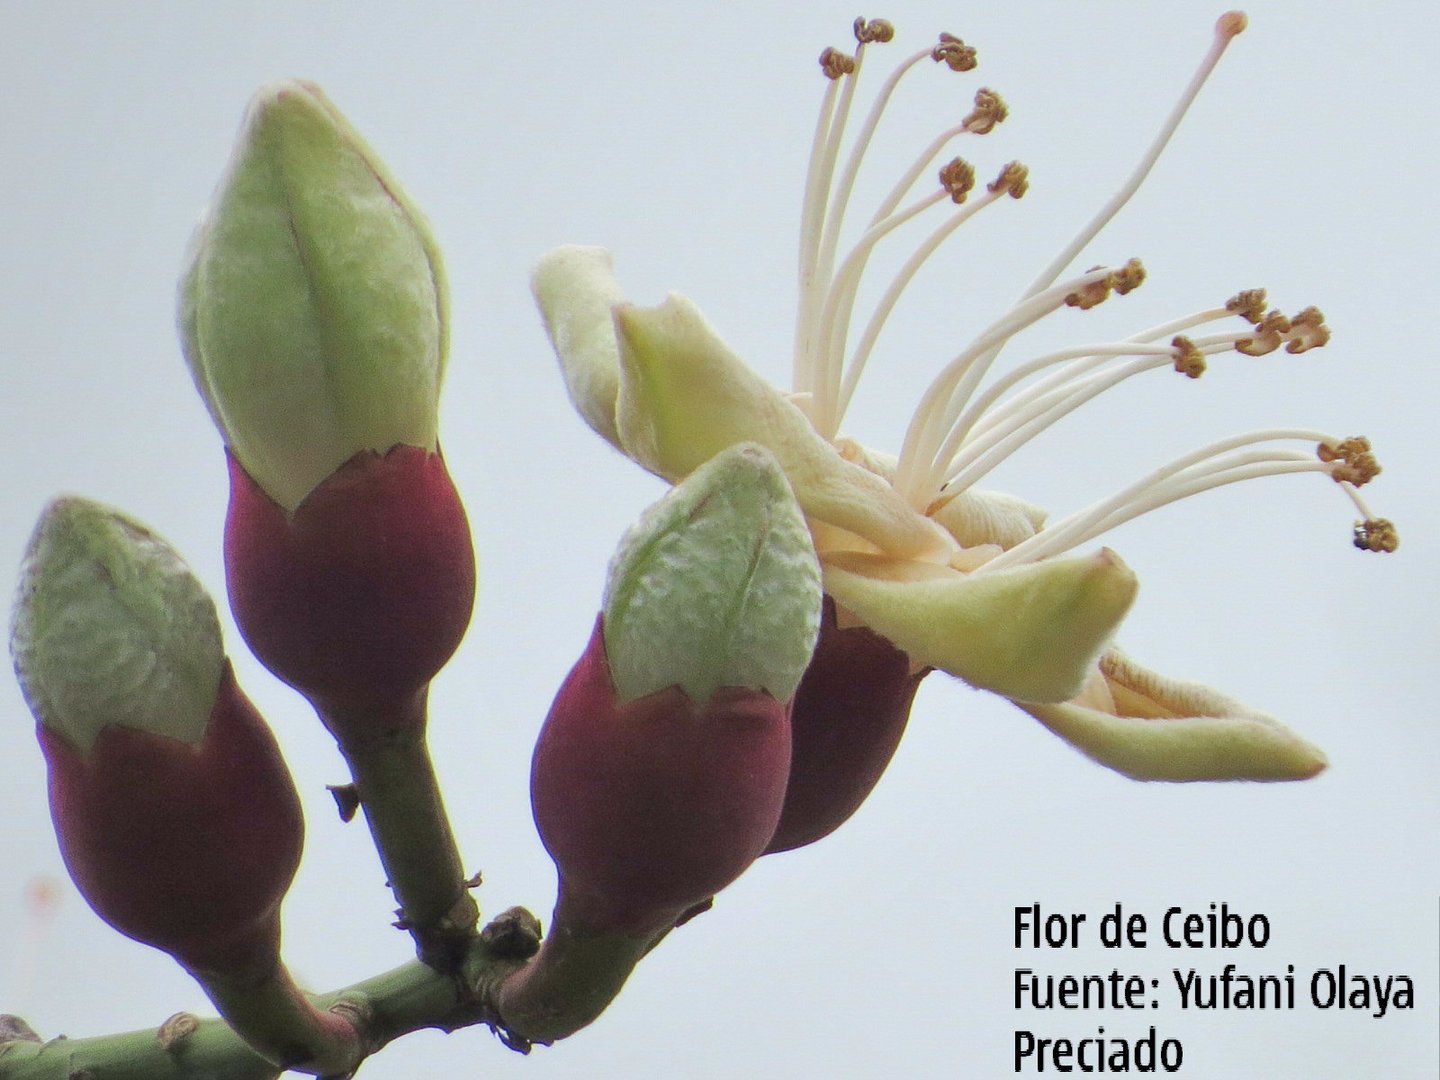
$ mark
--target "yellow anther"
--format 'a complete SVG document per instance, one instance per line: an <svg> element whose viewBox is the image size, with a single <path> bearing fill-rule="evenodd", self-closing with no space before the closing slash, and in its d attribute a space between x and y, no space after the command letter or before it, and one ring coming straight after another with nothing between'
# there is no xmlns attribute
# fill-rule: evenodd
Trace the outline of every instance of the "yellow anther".
<svg viewBox="0 0 1440 1080"><path fill-rule="evenodd" d="M1258 325L1264 316L1266 300L1266 289L1245 289L1228 300L1225 306L1227 310L1254 325Z"/></svg>
<svg viewBox="0 0 1440 1080"><path fill-rule="evenodd" d="M853 26L854 35L858 43L865 44L874 42L883 43L892 40L895 31L893 25L884 19L877 19L867 20L862 16L855 19Z"/></svg>
<svg viewBox="0 0 1440 1080"><path fill-rule="evenodd" d="M947 33L940 33L938 42L931 52L932 59L936 62L944 62L952 71L963 72L973 70L978 64L976 49L967 45L959 38Z"/></svg>
<svg viewBox="0 0 1440 1080"><path fill-rule="evenodd" d="M975 185L975 172L973 166L957 156L939 170L939 182L955 204L962 204Z"/></svg>
<svg viewBox="0 0 1440 1080"><path fill-rule="evenodd" d="M1172 341L1172 345L1176 350L1174 365L1176 371L1192 379L1198 378L1207 369L1205 358L1193 341L1185 336L1176 336Z"/></svg>
<svg viewBox="0 0 1440 1080"><path fill-rule="evenodd" d="M1362 486L1379 475L1382 470L1377 460L1373 454L1367 453L1356 455L1337 465L1330 473L1335 482L1348 483L1357 488Z"/></svg>
<svg viewBox="0 0 1440 1080"><path fill-rule="evenodd" d="M1005 165L996 179L987 185L987 190L992 193L1005 192L1015 199L1021 198L1028 190L1028 167L1017 161L1012 161Z"/></svg>
<svg viewBox="0 0 1440 1080"><path fill-rule="evenodd" d="M1339 460L1350 460L1358 455L1371 453L1372 448L1371 444L1365 436L1356 436L1347 438L1332 446L1321 442L1317 448L1317 455L1321 461L1328 462Z"/></svg>
<svg viewBox="0 0 1440 1080"><path fill-rule="evenodd" d="M825 77L831 80L836 80L854 72L855 63L854 58L833 47L828 47L820 54L819 63Z"/></svg>
<svg viewBox="0 0 1440 1080"><path fill-rule="evenodd" d="M1237 340L1235 347L1237 351L1247 355L1256 356L1265 355L1279 347L1285 335L1289 333L1291 328L1291 321L1278 310L1271 310L1255 325L1257 333L1252 337Z"/></svg>
<svg viewBox="0 0 1440 1080"><path fill-rule="evenodd" d="M1287 352L1296 354L1325 345L1330 340L1331 332L1324 322L1323 313L1317 308L1313 306L1304 309L1290 319L1290 329L1285 336Z"/></svg>
<svg viewBox="0 0 1440 1080"><path fill-rule="evenodd" d="M1110 272L1108 276L1079 289L1065 298L1065 305L1087 310L1105 301L1112 290L1121 295L1126 294L1139 286L1145 280L1145 270L1139 259L1131 258L1122 268ZM1087 272L1104 268L1096 265Z"/></svg>
<svg viewBox="0 0 1440 1080"><path fill-rule="evenodd" d="M1376 552L1392 553L1399 548L1398 532L1392 522L1386 519L1369 519L1354 523L1353 542L1356 548Z"/></svg>
<svg viewBox="0 0 1440 1080"><path fill-rule="evenodd" d="M1066 296L1065 301L1066 306L1076 307L1082 310L1088 310L1105 301L1110 293L1110 276L1093 282ZM1103 268L1100 266L1091 267L1087 273Z"/></svg>
<svg viewBox="0 0 1440 1080"><path fill-rule="evenodd" d="M988 134L999 123L1008 117L1008 109L1002 98L995 92L987 88L982 88L975 93L975 106L971 113L964 118L963 125L966 131L975 134Z"/></svg>
<svg viewBox="0 0 1440 1080"><path fill-rule="evenodd" d="M1141 285L1145 279L1146 273L1142 263L1138 258L1131 258L1122 268L1111 275L1109 283L1118 295L1124 295Z"/></svg>

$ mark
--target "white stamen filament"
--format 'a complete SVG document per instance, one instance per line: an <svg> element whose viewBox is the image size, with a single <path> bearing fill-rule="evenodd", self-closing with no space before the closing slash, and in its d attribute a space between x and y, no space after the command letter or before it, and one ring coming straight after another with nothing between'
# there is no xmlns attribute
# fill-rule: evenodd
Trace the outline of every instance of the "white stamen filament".
<svg viewBox="0 0 1440 1080"><path fill-rule="evenodd" d="M1132 376L1167 363L1167 359L1157 360L1148 358L1132 361L1108 373L1097 373L1078 381L1077 389L1055 389L1027 403L1025 408L1017 410L1004 422L977 429L963 453L956 456L950 476L943 489L945 495L953 497L980 481L1020 447L1029 443L1041 432L1090 401Z"/></svg>
<svg viewBox="0 0 1440 1080"><path fill-rule="evenodd" d="M1329 334L1310 308L1291 321L1276 311L1265 312L1263 290L1247 290L1225 304L1168 320L1121 341L1070 347L1031 359L983 387L997 358L1013 336L1080 295L1077 306L1090 307L1111 289L1126 293L1144 278L1138 263L1096 268L1055 283L1078 255L1122 209L1146 179L1233 37L1244 29L1244 15L1230 13L1219 19L1211 47L1140 160L1114 194L1029 285L1012 307L977 336L930 382L911 420L890 482L918 513L931 514L986 475L1020 447L1093 398L1136 374L1170 366L1193 378L1205 367L1196 358L1237 350L1257 355L1280 344L1295 352L1324 343ZM802 403L819 435L833 442L875 345L902 294L922 266L965 221L1004 194L1024 194L1023 167L1012 189L1002 176L991 189L980 187L916 246L881 294L847 360L847 351L863 275L879 242L953 193L961 201L970 179L954 184L942 173L942 187L897 210L950 139L998 120L983 109L1000 102L986 90L976 96L976 127L967 119L933 138L880 204L859 240L838 261L840 237L863 159L900 79L930 54L929 49L909 56L893 70L876 95L848 151L838 182L833 184L866 42L856 22L860 42L844 87L827 87L814 137L802 218L799 313L796 326L793 399ZM1067 551L1154 509L1205 491L1262 476L1319 471L1338 481L1363 515L1354 543L1372 550L1394 550L1393 525L1374 517L1354 487L1378 470L1366 444L1358 451L1317 430L1275 429L1232 436L1178 458L1120 491L1056 522L986 562L976 573L1037 561ZM1182 337L1198 327L1229 319L1246 320L1240 328ZM1311 444L1306 451L1271 444L1296 440Z"/></svg>
<svg viewBox="0 0 1440 1080"><path fill-rule="evenodd" d="M990 326L940 372L928 387L912 417L898 461L894 485L898 492L920 511L934 494L923 490L934 453L945 436L949 424L939 430L942 412L951 400L952 391L971 366L989 350L1065 304L1066 297L1090 285L1106 280L1116 269L1112 267L1100 267L1022 300Z"/></svg>
<svg viewBox="0 0 1440 1080"><path fill-rule="evenodd" d="M938 134L917 157L879 206L870 222L872 226L892 213L894 209L924 171L931 165L948 142L968 130L964 121Z"/></svg>
<svg viewBox="0 0 1440 1080"><path fill-rule="evenodd" d="M983 190L953 213L922 242L897 272L878 302L844 371L843 381L840 385L835 410L834 429L826 436L833 438L846 411L876 342L899 298L920 268L947 238L979 211L999 199L1006 192L1002 189L994 192Z"/></svg>
<svg viewBox="0 0 1440 1080"><path fill-rule="evenodd" d="M801 230L802 266L808 264L811 272L802 279L797 343L803 343L804 354L797 352L795 364L804 369L805 381L795 381L794 390L816 392L823 375L816 368L815 341L824 334L820 319L824 288L823 283L828 281L828 270L822 263L822 245L828 226L831 207L829 195L833 188L834 173L865 53L864 41L857 45L850 72L831 82L842 84L821 144L816 147L819 153L818 162L812 157L810 176L814 182L807 183L805 216L810 226ZM813 404L820 405L820 399L817 393Z"/></svg>
<svg viewBox="0 0 1440 1080"><path fill-rule="evenodd" d="M831 281L840 234L861 161L868 148L881 116L902 76L922 60L929 58L930 50L926 49L913 54L894 69L878 92L849 152L845 167L829 201L820 244L820 253L817 265L819 281ZM849 78L854 82L859 80L859 54L857 50L857 69Z"/></svg>
<svg viewBox="0 0 1440 1080"><path fill-rule="evenodd" d="M1211 47L1140 161L1122 185L1100 210L1053 259L1029 286L1025 295L1030 296L1050 286L1059 275L1118 213L1143 183L1180 124L1232 39L1244 29L1244 18L1236 13L1229 13L1218 21Z"/></svg>
<svg viewBox="0 0 1440 1080"><path fill-rule="evenodd" d="M957 419L936 458L931 480L951 498L978 481L1018 447L1085 402L1134 375L1168 366L1177 354L1174 345L1149 341L1156 331L1149 330L1122 342L1065 349L1028 362L994 383ZM1191 344L1204 356L1230 351L1235 342L1250 336L1243 332L1197 338ZM1052 364L1079 357L1073 362L995 407L1001 395L1025 378ZM1126 356L1147 357L1106 375L1094 374L1094 369L1113 359ZM1195 315L1163 326L1164 333L1204 321ZM989 453L1003 437L1023 430L1024 438L1006 438L1000 450ZM982 468L969 468L984 455ZM1220 317L1231 314L1221 309Z"/></svg>
<svg viewBox="0 0 1440 1080"><path fill-rule="evenodd" d="M968 488L1006 458L1015 448L1030 441L1039 432L1093 398L1136 374L1173 364L1174 347L1125 343L1090 345L1050 354L1024 366L1031 370L1079 357L1078 361L983 416L979 422L967 427L957 424L938 458L948 463L948 470L943 476L945 494L951 497ZM1109 361L1127 356L1140 358L1102 375L1092 372ZM973 408L981 409L994 392L1004 389L999 383ZM977 463L984 465L982 469L964 472ZM1028 374L1023 367L1016 375Z"/></svg>
<svg viewBox="0 0 1440 1080"><path fill-rule="evenodd" d="M1179 99L1140 161L1118 190L1101 209L1052 260L1022 294L1022 299L1028 299L1052 285L1058 276L1120 211L1147 177L1222 55L1230 40L1244 29L1244 18L1230 12L1217 22L1215 35L1210 48ZM901 489L914 505L924 505L946 471L945 460L932 458L928 470L929 492L923 483L914 491ZM963 391L958 386L947 410L951 424L980 380L976 377L968 380ZM976 370L982 377L1003 349L1006 339L1000 339L989 354L978 360ZM905 471L907 485L914 484L913 471L917 466L907 462L911 467Z"/></svg>
<svg viewBox="0 0 1440 1080"><path fill-rule="evenodd" d="M823 225L824 185L821 175L823 156L839 90L838 79L826 79L827 84L816 126L806 176L799 243L798 302L793 363L792 384L796 392L809 392L814 380L810 339L814 329L811 308L815 305L815 268L818 251L814 241Z"/></svg>
<svg viewBox="0 0 1440 1080"><path fill-rule="evenodd" d="M1337 445L1340 440L1326 433L1309 429L1270 429L1225 438L1176 459L1120 491L1051 525L987 563L984 569L988 571L1052 556L1083 543L1109 528L1145 512L1152 501L1156 507L1205 489L1206 484L1170 496L1203 478L1220 476L1248 465L1262 466L1255 476L1279 472L1310 471L1334 472L1335 463L1322 462L1311 453L1308 459L1296 451L1267 450L1233 454L1236 450L1269 442L1300 440L1315 445ZM1227 483L1252 475L1248 473L1222 482ZM1305 470L1295 469L1294 464L1306 464ZM1113 524L1096 527L1111 519Z"/></svg>
<svg viewBox="0 0 1440 1080"><path fill-rule="evenodd" d="M947 198L949 194L943 188L873 225L849 252L824 295L824 303L819 324L821 337L811 344L815 354L810 364L816 373L816 395L820 404L812 416L819 430L833 440L848 400L841 397L841 375L848 331L860 282L870 255L880 240L900 226Z"/></svg>

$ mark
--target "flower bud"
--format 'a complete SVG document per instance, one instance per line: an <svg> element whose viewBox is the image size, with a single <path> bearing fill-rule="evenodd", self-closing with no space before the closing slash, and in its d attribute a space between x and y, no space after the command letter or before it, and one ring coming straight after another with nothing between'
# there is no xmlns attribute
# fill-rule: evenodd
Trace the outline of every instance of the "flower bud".
<svg viewBox="0 0 1440 1080"><path fill-rule="evenodd" d="M306 695L337 736L379 714L423 723L423 711L409 707L456 649L470 619L475 589L475 562L465 512L440 455L399 445L385 454L363 451L318 486L291 515L269 498L234 458L230 458L231 496L225 531L225 559L230 600L235 619L252 650L274 674Z"/></svg>
<svg viewBox="0 0 1440 1080"><path fill-rule="evenodd" d="M771 454L755 445L741 445L715 458L651 508L625 537L611 565L604 609L587 649L558 694L538 741L532 771L532 797L537 824L562 878L558 911L592 929L641 934L668 928L685 909L707 899L739 875L766 847L778 821L789 771L790 739L787 706L815 644L819 609L818 567L798 507Z"/></svg>
<svg viewBox="0 0 1440 1080"><path fill-rule="evenodd" d="M864 625L839 626L834 601L827 597L814 656L800 683L792 709L792 761L782 816L765 853L792 850L824 838L850 818L873 790L890 761L905 730L914 696L929 668L913 665L908 655Z"/></svg>
<svg viewBox="0 0 1440 1080"><path fill-rule="evenodd" d="M741 444L701 467L644 514L623 540L611 564L603 608L587 648L557 695L538 740L532 767L532 801L537 827L559 873L559 893L551 930L535 960L506 981L497 997L503 1028L515 1039L544 1042L564 1037L592 1021L618 993L635 964L667 931L742 873L763 852L779 821L790 765L789 703L815 645L820 605L819 569L799 508L772 454L755 444Z"/></svg>
<svg viewBox="0 0 1440 1080"><path fill-rule="evenodd" d="M179 290L179 323L185 355L196 384L235 459L277 504L292 512L319 483L362 450L384 453L397 443L436 451L438 397L448 344L446 288L438 250L422 217L371 149L315 85L289 81L262 89L250 104L232 160L193 239Z"/></svg>
<svg viewBox="0 0 1440 1080"><path fill-rule="evenodd" d="M298 865L304 832L298 797L270 731L238 687L223 653L214 605L174 551L143 527L114 511L80 499L62 499L47 508L28 547L13 619L11 648L22 691L39 724L37 733L48 764L52 817L66 864L77 886L101 918L128 936L169 952L193 972L269 972L278 959L279 905Z"/></svg>

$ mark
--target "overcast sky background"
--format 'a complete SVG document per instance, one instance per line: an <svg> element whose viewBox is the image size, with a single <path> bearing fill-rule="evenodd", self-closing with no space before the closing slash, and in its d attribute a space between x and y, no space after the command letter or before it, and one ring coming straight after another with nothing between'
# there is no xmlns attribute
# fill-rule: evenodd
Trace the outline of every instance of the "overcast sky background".
<svg viewBox="0 0 1440 1080"><path fill-rule="evenodd" d="M1350 505L1318 476L1267 480L1174 506L1105 538L1140 574L1141 594L1119 639L1141 663L1212 684L1287 721L1330 753L1331 771L1300 786L1141 786L1096 767L1006 703L935 675L922 688L905 743L877 792L848 826L816 847L764 861L647 961L594 1029L522 1061L481 1030L407 1037L364 1066L366 1080L436 1077L1008 1076L1015 1028L1051 1035L1177 1037L1189 1077L1430 1078L1437 1068L1440 735L1429 667L1437 656L1434 331L1435 5L1261 2L1147 187L1079 264L1144 257L1151 279L1122 303L1052 318L1013 356L1140 329L1262 284L1285 310L1320 304L1336 334L1331 347L1299 357L1221 358L1198 384L1157 373L1107 397L1006 464L991 482L1065 513L1208 440L1256 427L1306 426L1371 435L1386 472L1366 493L1404 538L1391 558L1352 550ZM524 903L548 920L554 874L529 821L529 751L553 692L587 640L613 543L662 486L607 448L572 412L527 291L528 268L548 247L574 241L609 245L632 297L649 303L683 290L770 379L788 381L799 192L822 83L813 59L824 44L848 45L851 8L825 3L628 4L0 3L0 568L15 568L38 510L56 492L78 492L124 507L166 536L222 595L219 542L226 492L220 441L190 384L173 333L173 285L188 233L221 173L246 99L264 81L299 75L321 83L427 210L445 253L454 296L453 353L441 416L446 455L470 511L483 578L474 624L433 693L433 748L467 862L485 873L484 910ZM873 202L928 137L963 114L981 84L1005 94L1013 115L988 141L965 147L985 175L1013 157L1031 165L1031 195L982 215L927 268L884 336L846 428L867 443L894 451L928 376L1007 303L1125 176L1206 48L1217 7L1106 2L961 5L895 0L896 59L948 29L980 47L981 69L968 77L926 67L900 88L861 186ZM308 808L307 858L286 907L287 958L313 988L350 984L407 958L364 827L340 825L323 785L344 779L336 751L302 700L264 673L226 623L243 684L277 729ZM43 1035L90 1035L154 1025L205 1000L167 957L120 938L97 920L68 883L32 978L15 974L15 940L0 941L0 1011L21 1011ZM1032 902L1097 918L1117 902L1157 920L1170 905L1268 914L1272 943L1260 952L1100 951L1042 955L1012 949L1013 907ZM21 927L26 882L63 873L46 812L43 765L19 691L0 687L1 926ZM1160 978L1162 1008L1140 1014L1014 1014L1015 967ZM1228 961L1257 974L1296 970L1301 1006L1291 1013L1184 1013L1168 987L1171 967L1217 971ZM1319 1012L1304 1002L1310 971L1344 963L1352 974L1412 976L1415 1010Z"/></svg>

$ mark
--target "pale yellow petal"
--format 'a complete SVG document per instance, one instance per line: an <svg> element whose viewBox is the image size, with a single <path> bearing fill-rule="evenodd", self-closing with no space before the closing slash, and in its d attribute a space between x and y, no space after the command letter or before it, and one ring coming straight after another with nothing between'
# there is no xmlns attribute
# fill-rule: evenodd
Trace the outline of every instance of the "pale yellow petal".
<svg viewBox="0 0 1440 1080"><path fill-rule="evenodd" d="M825 590L867 625L895 643L917 662L940 668L974 685L1020 700L1059 702L1078 694L1086 677L1134 599L1138 583L1129 568L1109 549L1093 555L1049 560L990 573L964 574L940 566L844 552L822 555Z"/></svg>
<svg viewBox="0 0 1440 1080"><path fill-rule="evenodd" d="M815 432L805 414L733 354L689 301L674 294L662 304L648 309L621 304L614 311L620 347L621 381L616 419L621 444L632 458L674 483L721 451L739 442L758 442L775 454L807 516L834 524L899 557L943 554L951 544L943 532L914 510L880 477L844 459Z"/></svg>
<svg viewBox="0 0 1440 1080"><path fill-rule="evenodd" d="M953 497L938 502L929 511L929 516L946 530L960 544L965 548L994 545L1007 550L1040 531L1048 515L1045 511L1018 497L1005 493L970 488ZM852 439L841 437L835 445L843 457L892 482L896 469L896 457L870 449Z"/></svg>
<svg viewBox="0 0 1440 1080"><path fill-rule="evenodd" d="M533 271L531 286L573 404L589 425L616 448L621 449L615 418L619 381L619 359L611 308L625 298L612 272L613 260L608 249L571 244L548 252Z"/></svg>
<svg viewBox="0 0 1440 1080"><path fill-rule="evenodd" d="M1171 679L1137 665L1114 649L1101 658L1098 671L1107 695L1086 692L1087 705L1075 700L1056 705L1018 703L1021 707L1093 760L1135 779L1174 781L1231 780L1275 781L1312 778L1327 766L1325 755L1272 717L1201 684Z"/></svg>

